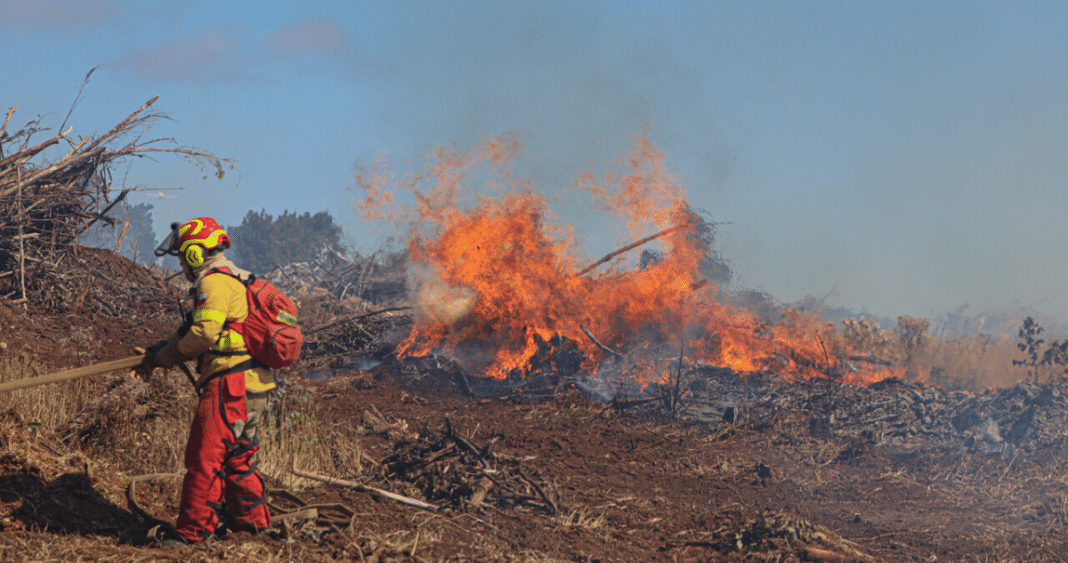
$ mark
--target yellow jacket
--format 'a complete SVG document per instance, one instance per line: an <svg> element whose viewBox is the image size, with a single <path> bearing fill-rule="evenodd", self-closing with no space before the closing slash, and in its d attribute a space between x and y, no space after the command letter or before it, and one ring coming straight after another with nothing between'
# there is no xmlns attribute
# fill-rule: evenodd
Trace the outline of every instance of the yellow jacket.
<svg viewBox="0 0 1068 563"><path fill-rule="evenodd" d="M209 274L214 268L227 268L243 279L248 279L250 273L237 267L222 255L208 257L203 266L197 269L193 295L194 300L193 323L188 332L177 341L178 350L183 356L200 358L197 370L199 375L198 385L202 385L210 376L232 368L251 359L241 334L228 328L226 323L243 322L249 314L245 287L240 281L226 274ZM275 388L276 384L271 369L261 367L245 370L246 390L254 392L262 392ZM212 352L245 352L244 354L222 355Z"/></svg>

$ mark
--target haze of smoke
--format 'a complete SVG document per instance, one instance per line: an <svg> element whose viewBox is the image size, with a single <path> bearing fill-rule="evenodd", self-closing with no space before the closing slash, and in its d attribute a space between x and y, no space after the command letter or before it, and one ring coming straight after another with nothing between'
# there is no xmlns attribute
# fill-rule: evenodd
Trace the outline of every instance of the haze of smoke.
<svg viewBox="0 0 1068 563"><path fill-rule="evenodd" d="M458 286L451 286L444 282L433 267L422 265L412 264L407 271L408 286L414 298L415 314L421 322L435 321L441 323L447 331L473 311L477 296L475 292L469 288Z"/></svg>

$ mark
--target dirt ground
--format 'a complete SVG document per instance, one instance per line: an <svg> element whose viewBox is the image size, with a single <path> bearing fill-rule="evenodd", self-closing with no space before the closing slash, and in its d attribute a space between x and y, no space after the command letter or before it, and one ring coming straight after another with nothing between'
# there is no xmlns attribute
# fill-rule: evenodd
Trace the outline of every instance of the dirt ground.
<svg viewBox="0 0 1068 563"><path fill-rule="evenodd" d="M292 518L264 535L231 534L195 547L164 549L142 540L150 523L130 505L125 493L133 475L108 456L91 457L35 432L31 423L0 402L0 561L624 561L1060 561L1068 558L1068 479L1062 478L1064 453L1053 431L1041 434L1038 420L1052 420L1067 393L1052 384L1023 393L1020 405L1044 405L1010 447L985 448L970 424L944 422L967 409L994 408L1002 390L979 397L940 395L918 407L924 386L902 383L867 390L825 381L782 381L767 374L714 379L684 399L716 406L715 397L744 386L749 398L731 424L716 416L672 416L670 405L656 400L616 404L596 402L574 385L561 385L552 393L527 393L522 385L495 384L460 374L447 360L399 361L386 355L364 369L340 368L329 377L311 379L297 371L286 375L286 394L304 396L317 428L336 445L335 458L351 460L349 471L331 476L362 484L363 490L311 483L289 491L304 503L320 506L317 519ZM0 335L5 355L31 354L44 370L127 356L133 343L154 342L170 328L177 291L147 272L94 252L98 270L124 269L123 283L154 287L154 298L141 298L134 317L122 318L89 300L67 310L0 307ZM150 516L174 522L179 480L161 476L138 484L135 499ZM827 413L880 411L902 396L924 415L900 429L867 419L854 429ZM1008 405L999 422L1006 437L1025 411ZM427 502L433 509L417 508L377 494L367 486ZM295 509L299 502L278 491L271 501L281 512ZM101 377L104 387L126 375Z"/></svg>

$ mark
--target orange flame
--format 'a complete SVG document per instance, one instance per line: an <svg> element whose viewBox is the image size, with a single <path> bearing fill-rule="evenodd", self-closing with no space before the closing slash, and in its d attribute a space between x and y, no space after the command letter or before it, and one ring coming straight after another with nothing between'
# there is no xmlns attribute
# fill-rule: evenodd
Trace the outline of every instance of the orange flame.
<svg viewBox="0 0 1068 563"><path fill-rule="evenodd" d="M701 236L708 224L690 208L685 191L664 165L665 157L642 130L622 165L598 180L591 171L583 173L575 184L592 195L600 208L620 216L633 237L673 228L656 241L662 257L637 269L616 263L595 274L581 275L580 260L571 231L554 226L546 199L510 172L507 164L518 157L522 146L517 135L484 140L468 152L449 147L435 149L424 173L396 182L385 172L383 158L356 180L369 194L356 208L363 217L395 217L408 223L411 260L426 272L416 284L420 311L410 334L398 349L399 355L424 355L437 348L447 351L475 342L493 351L484 375L499 379L528 365L539 345L558 334L577 343L594 369L605 353L583 333L582 324L606 346L622 351L642 343L665 350L663 356L746 371L768 369L793 375L825 377L834 360L821 334L822 327L814 315L791 311L776 326L767 327L751 311L717 302L718 286L705 278L701 263L708 258L708 239ZM634 360L633 376L636 383L662 382L668 377L658 353L653 352ZM843 374L845 382L870 382L905 371L860 369ZM410 191L412 204L405 208L392 198L395 191ZM475 192L466 191L473 174L489 175ZM475 168L478 163L489 164L489 173Z"/></svg>

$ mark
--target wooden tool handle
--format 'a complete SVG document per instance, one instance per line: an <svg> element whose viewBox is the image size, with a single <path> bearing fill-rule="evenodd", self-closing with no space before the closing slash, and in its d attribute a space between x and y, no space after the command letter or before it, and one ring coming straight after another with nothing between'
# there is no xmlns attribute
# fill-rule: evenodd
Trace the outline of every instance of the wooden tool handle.
<svg viewBox="0 0 1068 563"><path fill-rule="evenodd" d="M0 393L20 389L60 382L112 371L134 367L140 364L145 356L137 355L121 359L53 373L37 377L25 378L0 384Z"/></svg>

